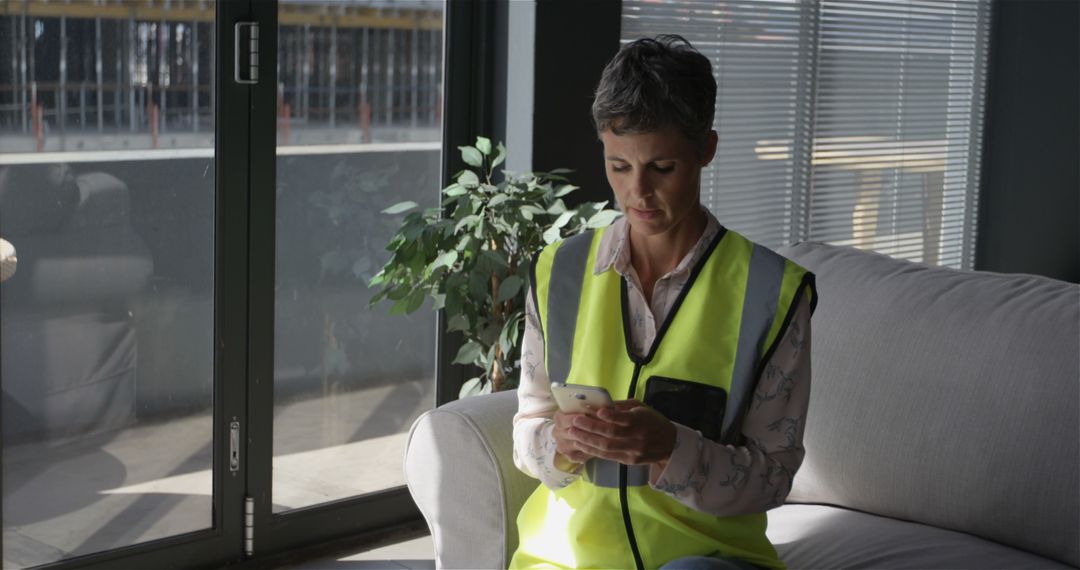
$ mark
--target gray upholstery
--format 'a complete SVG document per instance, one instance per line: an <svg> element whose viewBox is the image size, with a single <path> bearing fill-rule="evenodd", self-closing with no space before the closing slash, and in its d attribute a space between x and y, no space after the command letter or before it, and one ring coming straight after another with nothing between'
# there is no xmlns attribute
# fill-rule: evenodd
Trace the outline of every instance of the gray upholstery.
<svg viewBox="0 0 1080 570"><path fill-rule="evenodd" d="M929 268L847 248L807 243L781 251L817 274L820 300L813 322L813 385L806 439L807 456L789 501L824 505L787 505L769 513L769 535L791 568L1052 568L1078 564L1078 438L1080 286L1044 278ZM503 568L516 544L515 512L537 483L518 473L512 462L511 421L517 405L513 393L468 398L425 414L414 426L406 456L406 480L431 529L439 567Z"/></svg>
<svg viewBox="0 0 1080 570"><path fill-rule="evenodd" d="M789 500L826 503L974 534L1075 565L1080 564L1080 499L1078 493L1080 370L1076 353L1080 342L1080 286L1038 276L968 272L922 266L848 248L802 243L780 252L816 273L821 297L813 321L813 388L804 443L808 453Z"/></svg>
<svg viewBox="0 0 1080 570"><path fill-rule="evenodd" d="M967 534L925 525L828 506L789 504L769 512L769 527L767 533L781 557L792 568L821 569L825 568L868 569L877 568L1003 570L1070 568L1066 565L1051 561L1045 558Z"/></svg>

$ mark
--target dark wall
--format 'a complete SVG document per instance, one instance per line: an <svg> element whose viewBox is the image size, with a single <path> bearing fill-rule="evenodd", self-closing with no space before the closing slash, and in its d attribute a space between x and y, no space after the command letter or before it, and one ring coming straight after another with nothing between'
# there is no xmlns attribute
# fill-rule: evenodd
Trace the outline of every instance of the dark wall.
<svg viewBox="0 0 1080 570"><path fill-rule="evenodd" d="M591 121L591 108L594 91L604 67L619 49L621 0L538 0L536 7L536 33L533 144L532 168L536 171L547 171L557 168L569 168L575 171L569 179L582 189L570 196L576 201L612 200L612 196L605 177L602 150Z"/></svg>
<svg viewBox="0 0 1080 570"><path fill-rule="evenodd" d="M1080 0L997 0L994 9L988 81L987 114L976 262L977 269L1038 274L1080 283L1080 158Z"/></svg>

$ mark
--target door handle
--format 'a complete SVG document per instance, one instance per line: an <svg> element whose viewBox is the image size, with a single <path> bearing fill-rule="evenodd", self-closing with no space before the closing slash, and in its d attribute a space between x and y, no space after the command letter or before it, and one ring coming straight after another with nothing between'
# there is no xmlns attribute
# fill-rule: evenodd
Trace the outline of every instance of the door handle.
<svg viewBox="0 0 1080 570"><path fill-rule="evenodd" d="M259 57L259 24L255 22L237 22L234 26L234 38L235 42L234 57L234 81L241 84L254 84L258 83Z"/></svg>

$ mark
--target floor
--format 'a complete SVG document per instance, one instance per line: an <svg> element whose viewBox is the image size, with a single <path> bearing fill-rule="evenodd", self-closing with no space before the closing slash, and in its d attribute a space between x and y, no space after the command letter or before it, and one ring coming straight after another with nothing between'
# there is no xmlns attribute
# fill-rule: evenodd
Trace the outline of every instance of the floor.
<svg viewBox="0 0 1080 570"><path fill-rule="evenodd" d="M430 534L421 537L379 546L358 552L320 558L293 565L280 567L297 570L319 570L376 569L399 570L403 569L418 570L431 570L435 569L433 543Z"/></svg>
<svg viewBox="0 0 1080 570"><path fill-rule="evenodd" d="M209 414L198 414L166 421L142 422L125 429L92 435L7 446L3 447L3 568L21 568L208 528L212 519L211 437L212 425ZM275 408L272 510L276 512L403 485L402 460L408 430L414 418L433 405L433 381L415 381L319 395L278 404ZM355 554L338 561L322 561L335 568L380 566L340 566L346 563L371 561L372 556L431 565L430 537L428 547L409 541Z"/></svg>

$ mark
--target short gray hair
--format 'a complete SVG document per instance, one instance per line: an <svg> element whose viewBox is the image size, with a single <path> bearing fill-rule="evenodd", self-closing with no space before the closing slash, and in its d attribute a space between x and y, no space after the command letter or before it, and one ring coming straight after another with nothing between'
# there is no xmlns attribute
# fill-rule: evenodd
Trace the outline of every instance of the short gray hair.
<svg viewBox="0 0 1080 570"><path fill-rule="evenodd" d="M593 120L598 134L610 129L615 134L651 132L669 125L677 128L700 148L704 147L713 124L717 86L709 59L696 50L686 39L677 35L660 35L655 38L638 39L624 46L605 67L595 94L592 110Z"/></svg>

